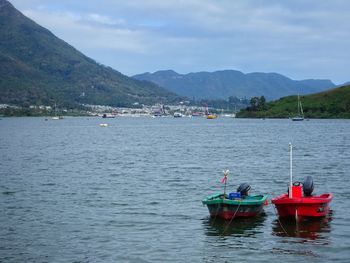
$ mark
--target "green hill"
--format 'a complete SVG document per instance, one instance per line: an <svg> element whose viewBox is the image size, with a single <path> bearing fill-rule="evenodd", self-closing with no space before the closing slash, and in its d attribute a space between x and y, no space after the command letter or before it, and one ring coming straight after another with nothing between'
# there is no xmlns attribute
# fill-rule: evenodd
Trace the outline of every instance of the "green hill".
<svg viewBox="0 0 350 263"><path fill-rule="evenodd" d="M7 0L0 0L0 103L22 105L51 105L55 102L60 105L76 107L80 104L95 104L115 106L128 106L136 102L147 104L158 102L169 102L179 100L177 95L162 88L155 84L130 78L111 68L99 64L87 57L71 46L31 20L18 11Z"/></svg>
<svg viewBox="0 0 350 263"><path fill-rule="evenodd" d="M318 93L300 97L304 112L304 116L307 118L350 118L350 85L348 85ZM295 116L297 113L297 96L288 96L266 104L262 103L259 105L252 103L252 105L244 110L240 111L237 115L237 117L268 118L286 118Z"/></svg>

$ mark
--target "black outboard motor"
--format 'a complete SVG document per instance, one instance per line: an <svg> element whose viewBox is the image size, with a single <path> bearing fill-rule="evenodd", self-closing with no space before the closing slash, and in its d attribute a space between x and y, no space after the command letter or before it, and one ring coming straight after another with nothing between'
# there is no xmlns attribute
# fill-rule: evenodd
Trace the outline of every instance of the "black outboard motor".
<svg viewBox="0 0 350 263"><path fill-rule="evenodd" d="M248 192L250 191L251 187L250 185L246 183L242 183L237 189L237 192L240 192L242 197L244 196L248 196Z"/></svg>
<svg viewBox="0 0 350 263"><path fill-rule="evenodd" d="M307 176L303 183L303 192L305 196L311 196L312 193L314 189L313 178L311 176Z"/></svg>

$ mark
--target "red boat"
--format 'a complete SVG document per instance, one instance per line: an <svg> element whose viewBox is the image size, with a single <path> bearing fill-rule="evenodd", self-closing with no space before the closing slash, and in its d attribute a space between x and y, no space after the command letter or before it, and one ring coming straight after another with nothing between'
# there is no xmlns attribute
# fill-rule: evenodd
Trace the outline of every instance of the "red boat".
<svg viewBox="0 0 350 263"><path fill-rule="evenodd" d="M292 146L290 143L290 185L288 189L288 193L284 194L272 199L271 201L275 206L277 210L280 217L290 217L292 216L298 219L298 217L319 217L326 216L329 212L330 208L329 205L333 197L332 193L327 193L320 195L312 195L313 189L314 189L313 180L311 176L307 176L305 181L303 183L297 182L292 183Z"/></svg>
<svg viewBox="0 0 350 263"><path fill-rule="evenodd" d="M296 217L319 217L326 216L329 212L329 204L334 196L330 193L326 193L321 195L315 196L310 196L296 195L295 193L299 193L302 191L294 189L302 188L302 186L293 186L294 191L292 190L295 194L291 197L289 197L289 194L284 194L272 199L272 202L275 206L277 210L280 217L292 216Z"/></svg>

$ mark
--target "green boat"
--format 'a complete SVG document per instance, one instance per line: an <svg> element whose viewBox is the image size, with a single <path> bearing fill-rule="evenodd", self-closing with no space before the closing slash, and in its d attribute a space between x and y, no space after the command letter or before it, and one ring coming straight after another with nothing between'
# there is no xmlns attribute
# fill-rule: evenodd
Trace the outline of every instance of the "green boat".
<svg viewBox="0 0 350 263"><path fill-rule="evenodd" d="M242 217L253 217L263 212L263 206L267 204L267 195L240 196L241 198L230 199L228 194L219 193L209 196L202 200L202 203L207 206L211 217L217 217L225 219L230 219Z"/></svg>
<svg viewBox="0 0 350 263"><path fill-rule="evenodd" d="M253 217L263 212L263 207L268 204L267 195L249 195L250 185L246 183L241 184L237 189L237 192L226 194L226 185L227 177L229 172L227 169L224 173L224 178L220 181L225 184L224 193L219 193L211 195L202 200L203 205L207 206L211 217L217 217L225 219L230 219L244 217Z"/></svg>

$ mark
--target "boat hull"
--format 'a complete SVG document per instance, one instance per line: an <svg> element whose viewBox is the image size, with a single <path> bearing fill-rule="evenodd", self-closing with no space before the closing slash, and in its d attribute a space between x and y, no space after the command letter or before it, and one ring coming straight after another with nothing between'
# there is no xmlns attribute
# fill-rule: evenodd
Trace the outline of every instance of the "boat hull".
<svg viewBox="0 0 350 263"><path fill-rule="evenodd" d="M215 115L209 114L209 116L208 114L206 118L209 119L215 119L218 117Z"/></svg>
<svg viewBox="0 0 350 263"><path fill-rule="evenodd" d="M333 197L333 194L324 194L319 196L315 196L294 198L289 198L287 193L282 195L271 200L271 201L275 206L280 217L321 217L325 216L329 213L330 207L329 205Z"/></svg>
<svg viewBox="0 0 350 263"><path fill-rule="evenodd" d="M243 218L250 217L254 217L258 215L263 212L263 207L266 203L267 196L261 195L255 196L251 196L241 199L231 200L223 197L223 195L214 195L202 200L203 204L207 205L208 210L211 217L218 217L224 219Z"/></svg>
<svg viewBox="0 0 350 263"><path fill-rule="evenodd" d="M294 117L293 116L292 121L302 121L305 119L302 117Z"/></svg>

